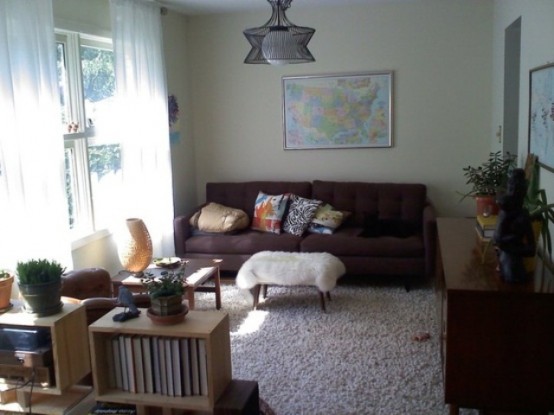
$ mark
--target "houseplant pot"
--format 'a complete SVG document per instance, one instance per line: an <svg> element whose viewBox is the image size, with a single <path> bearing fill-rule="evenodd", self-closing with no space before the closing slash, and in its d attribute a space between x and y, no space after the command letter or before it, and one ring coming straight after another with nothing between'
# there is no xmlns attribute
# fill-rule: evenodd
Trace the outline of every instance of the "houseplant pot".
<svg viewBox="0 0 554 415"><path fill-rule="evenodd" d="M151 307L147 310L147 315L154 324L167 325L177 324L183 320L188 312L188 307L182 301L182 297L186 283L184 280L186 262L184 262L176 269L163 270L159 277L150 272L146 272L142 282L151 299Z"/></svg>
<svg viewBox="0 0 554 415"><path fill-rule="evenodd" d="M35 260L33 259L25 262L18 262L16 268L18 279L18 284L20 292L24 300L24 307L27 312L36 314L40 317L49 316L57 313L62 310L63 304L61 301L61 278L65 269L57 262L44 259Z"/></svg>
<svg viewBox="0 0 554 415"><path fill-rule="evenodd" d="M488 160L477 167L468 166L463 168L464 176L467 180L466 183L472 186L470 191L462 194L462 200L467 197L474 197L476 200L476 215L494 215L498 213L498 206L496 203L496 196L498 192L504 190L507 182L510 171L515 167L516 161L516 156L509 153L504 157L500 151L494 153L490 152Z"/></svg>
<svg viewBox="0 0 554 415"><path fill-rule="evenodd" d="M2 269L0 272L0 313L4 312L8 310L12 307L11 301L11 297L12 287L14 279L14 275L10 272Z"/></svg>

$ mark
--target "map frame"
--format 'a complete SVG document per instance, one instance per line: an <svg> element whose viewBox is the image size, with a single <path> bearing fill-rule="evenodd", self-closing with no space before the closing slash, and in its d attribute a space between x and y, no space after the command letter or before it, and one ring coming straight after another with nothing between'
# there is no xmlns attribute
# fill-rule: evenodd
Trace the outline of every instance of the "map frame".
<svg viewBox="0 0 554 415"><path fill-rule="evenodd" d="M529 152L537 156L540 165L549 171L554 172L554 62L534 68L529 71L529 108L528 131L528 146Z"/></svg>
<svg viewBox="0 0 554 415"><path fill-rule="evenodd" d="M320 75L282 76L282 92L283 144L284 150L309 149L383 148L393 147L393 94L394 72L390 70L378 71ZM350 101L349 108L359 106L358 114L354 113L350 118L338 120L338 116L344 109L332 104L335 100L327 99L325 104L318 100L318 107L304 108L306 101L313 101L309 92L315 88L322 88L327 95L348 97ZM367 106L368 97L356 93L362 88L355 88L356 85L378 85L376 95ZM325 117L326 128L336 134L326 137L326 132L314 127L316 118L330 113L331 117ZM293 115L298 116L298 111L302 111L303 123L294 121ZM350 128L341 124L345 119Z"/></svg>

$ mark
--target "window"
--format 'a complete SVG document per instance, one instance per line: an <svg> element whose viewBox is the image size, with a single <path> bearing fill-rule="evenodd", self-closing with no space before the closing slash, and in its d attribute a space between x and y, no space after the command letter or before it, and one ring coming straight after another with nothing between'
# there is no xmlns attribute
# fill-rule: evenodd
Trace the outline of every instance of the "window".
<svg viewBox="0 0 554 415"><path fill-rule="evenodd" d="M64 134L66 191L68 202L70 226L76 238L106 227L110 216L110 195L121 187L121 164L120 145L113 132L115 123L114 98L115 87L114 58L110 40L66 31L57 33L57 61L60 96L60 118Z"/></svg>

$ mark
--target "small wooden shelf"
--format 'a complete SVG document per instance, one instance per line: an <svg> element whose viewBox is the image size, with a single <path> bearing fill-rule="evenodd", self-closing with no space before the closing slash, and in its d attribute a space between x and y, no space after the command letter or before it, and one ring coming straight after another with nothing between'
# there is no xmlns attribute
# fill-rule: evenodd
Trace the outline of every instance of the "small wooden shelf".
<svg viewBox="0 0 554 415"><path fill-rule="evenodd" d="M26 313L21 311L21 304L15 303L13 308L9 311L0 315L0 326L37 327L45 327L50 329L52 345L55 385L45 388L34 387L35 392L54 394L60 395L65 390L80 380L90 372L90 357L88 345L88 336L85 309L82 305L65 303L60 313L45 317L38 317L34 314Z"/></svg>
<svg viewBox="0 0 554 415"><path fill-rule="evenodd" d="M50 332L53 358L53 382L48 386L41 386L37 385L22 387L17 390L17 399L0 405L0 411L17 412L28 412L28 400L32 398L32 412L39 414L64 414L93 390L89 387L77 387L73 386L90 372L90 355L89 351L85 307L78 304L65 304L59 313L45 317L38 317L34 314L23 312L21 302L14 301L14 307L9 311L0 315L0 327L37 327L48 328ZM8 385L12 386L8 380Z"/></svg>
<svg viewBox="0 0 554 415"><path fill-rule="evenodd" d="M142 308L140 317L124 322L113 322L113 315L123 312L123 308L116 308L89 326L89 334L92 363L92 370L97 401L101 401L134 404L141 406L149 406L206 411L212 411L216 402L230 382L232 377L230 348L229 319L227 314L214 311L190 311L183 322L175 325L167 326L154 325L146 315L146 310ZM114 371L106 346L113 336L118 334L127 335L138 335L150 337L160 336L171 338L204 339L206 345L207 367L207 380L208 386L207 395L179 396L175 397L157 393L135 393L118 388L110 387L110 371Z"/></svg>

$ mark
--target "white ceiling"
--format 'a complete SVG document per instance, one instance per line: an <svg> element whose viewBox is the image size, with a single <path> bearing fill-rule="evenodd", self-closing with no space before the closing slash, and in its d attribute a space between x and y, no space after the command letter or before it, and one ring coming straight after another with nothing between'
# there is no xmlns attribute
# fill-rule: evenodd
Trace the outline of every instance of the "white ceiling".
<svg viewBox="0 0 554 415"><path fill-rule="evenodd" d="M211 14L218 13L228 13L246 11L261 11L266 10L270 13L271 7L266 0L157 0L157 2L173 10L189 15ZM357 4L371 4L387 2L407 2L415 0L293 0L290 8L310 8L334 6L345 6Z"/></svg>

